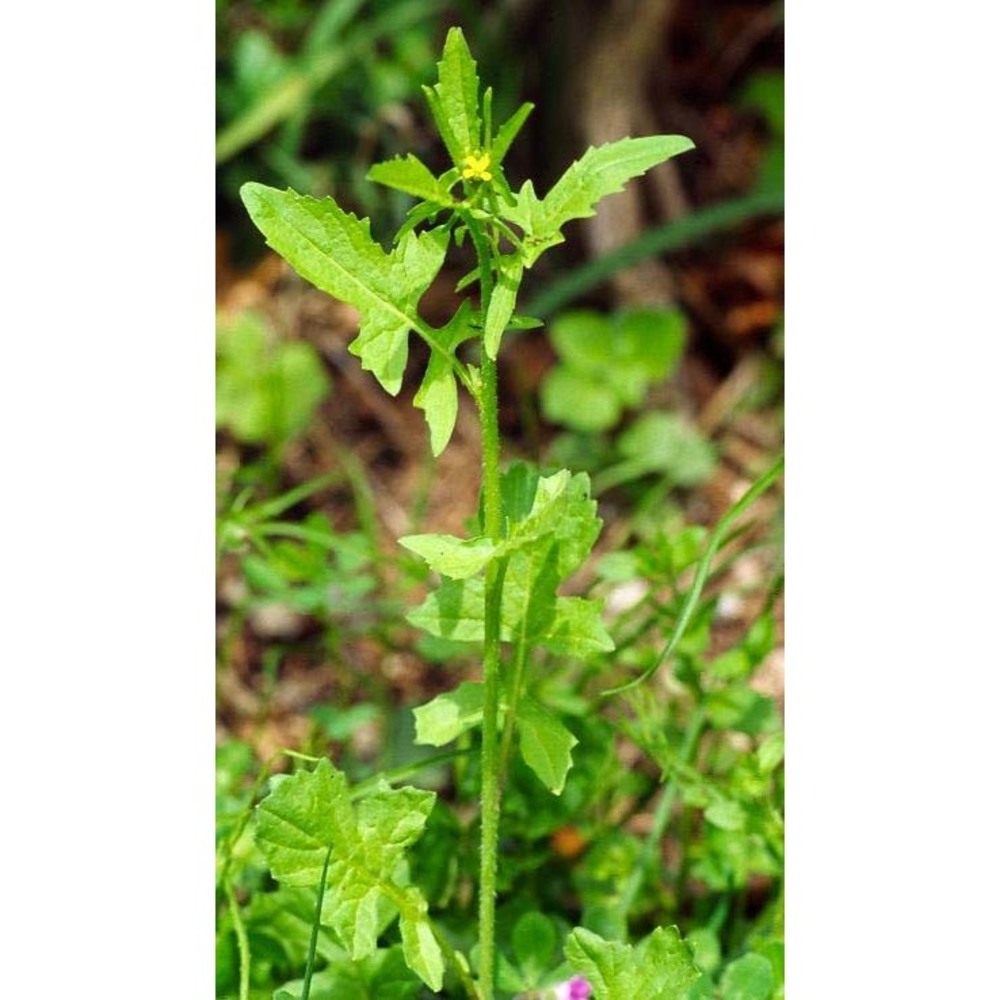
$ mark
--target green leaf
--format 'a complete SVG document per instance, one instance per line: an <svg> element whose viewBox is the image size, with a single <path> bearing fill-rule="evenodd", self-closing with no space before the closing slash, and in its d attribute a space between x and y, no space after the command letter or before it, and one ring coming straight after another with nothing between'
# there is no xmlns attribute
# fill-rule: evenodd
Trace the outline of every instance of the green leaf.
<svg viewBox="0 0 1000 1000"><path fill-rule="evenodd" d="M727 966L722 976L720 984L720 993L722 1000L770 1000L774 984L774 976L771 964L765 957L755 953L748 953Z"/></svg>
<svg viewBox="0 0 1000 1000"><path fill-rule="evenodd" d="M501 127L494 138L489 151L493 166L500 166L510 146L534 107L533 103L525 102L518 109Z"/></svg>
<svg viewBox="0 0 1000 1000"><path fill-rule="evenodd" d="M554 922L540 912L532 911L522 915L514 926L511 937L514 955L520 968L526 986L531 987L537 985L543 976L552 966L557 944L557 936Z"/></svg>
<svg viewBox="0 0 1000 1000"><path fill-rule="evenodd" d="M431 569L452 579L461 580L474 575L484 568L494 555L496 547L489 539L481 537L467 540L444 534L420 534L400 537L399 544L422 557Z"/></svg>
<svg viewBox="0 0 1000 1000"><path fill-rule="evenodd" d="M537 198L531 181L526 182L518 194L516 207L505 216L524 230L526 250L525 265L530 267L546 249L564 241L560 230L570 220L593 216L595 205L604 197L621 190L627 181L644 173L653 166L694 147L687 137L673 135L623 139L588 149L580 159L574 162L543 199Z"/></svg>
<svg viewBox="0 0 1000 1000"><path fill-rule="evenodd" d="M546 376L542 384L540 396L543 414L549 422L587 433L606 431L615 426L621 417L621 405L617 393L608 376L601 377L560 365L552 369Z"/></svg>
<svg viewBox="0 0 1000 1000"><path fill-rule="evenodd" d="M479 110L479 82L476 65L460 28L452 26L446 38L442 60L438 63L439 81L433 88L423 88L441 136L455 164L461 166L465 157L481 150L481 124Z"/></svg>
<svg viewBox="0 0 1000 1000"><path fill-rule="evenodd" d="M484 700L484 685L478 682L463 682L454 690L437 696L429 702L412 710L417 724L415 743L440 747L450 742L482 721Z"/></svg>
<svg viewBox="0 0 1000 1000"><path fill-rule="evenodd" d="M370 180L404 192L424 201L446 208L452 207L454 203L447 190L433 174L414 154L410 153L405 158L399 157L371 166L367 176Z"/></svg>
<svg viewBox="0 0 1000 1000"><path fill-rule="evenodd" d="M326 885L321 914L322 925L332 927L355 960L374 954L384 915L398 911L406 961L431 989L440 990L443 973L443 959L427 923L426 902L418 890L409 884L404 850L420 836L434 800L434 793L410 788L393 789L382 780L373 793L352 804L345 775L324 758L312 772L302 771L276 782L270 794L257 806L257 841L274 877L284 885L317 888L326 870Z"/></svg>
<svg viewBox="0 0 1000 1000"><path fill-rule="evenodd" d="M594 990L593 1000L684 1000L687 990L700 977L688 949L681 939L676 927L667 928L659 927L635 947L618 942L608 942L584 928L577 928L569 935L565 948L566 958L576 972L585 976Z"/></svg>
<svg viewBox="0 0 1000 1000"><path fill-rule="evenodd" d="M258 183L246 183L240 193L251 218L265 236L269 245L285 258L299 274L325 292L354 306L361 314L360 332L349 348L391 395L399 391L408 354L407 335L413 329L428 339L428 330L417 314L417 305L443 264L449 236L442 228L417 236L411 232L388 254L370 237L370 223L342 210L332 199L319 200L290 191L282 192Z"/></svg>
<svg viewBox="0 0 1000 1000"><path fill-rule="evenodd" d="M458 392L454 369L454 352L461 343L477 334L471 324L472 308L466 299L446 326L436 332L441 349L433 351L423 380L414 398L414 405L423 410L429 427L432 452L435 457L439 456L447 445L453 432L458 412Z"/></svg>
<svg viewBox="0 0 1000 1000"><path fill-rule="evenodd" d="M491 297L484 325L484 344L486 352L491 359L496 359L502 336L513 314L518 290L522 279L523 266L520 260L504 257L500 265L499 279Z"/></svg>
<svg viewBox="0 0 1000 1000"><path fill-rule="evenodd" d="M555 604L555 614L551 625L539 641L551 651L584 659L601 652L610 652L616 647L601 618L601 604L595 600L577 597L557 597Z"/></svg>
<svg viewBox="0 0 1000 1000"><path fill-rule="evenodd" d="M230 323L220 323L218 331L218 361L216 381L216 426L228 428L238 440L249 443L279 446L307 428L318 406L329 392L330 382L315 349L305 341L277 341L263 318L253 311L242 314Z"/></svg>
<svg viewBox="0 0 1000 1000"><path fill-rule="evenodd" d="M776 768L784 758L784 734L779 732L772 734L766 738L756 752L759 767L763 773L768 774Z"/></svg>
<svg viewBox="0 0 1000 1000"><path fill-rule="evenodd" d="M618 450L628 463L632 479L653 472L665 473L677 486L688 487L698 485L712 475L716 465L715 450L694 427L675 414L652 412L643 415L618 438Z"/></svg>
<svg viewBox="0 0 1000 1000"><path fill-rule="evenodd" d="M562 794L567 774L572 765L571 749L579 742L576 737L553 715L529 698L523 698L517 707L517 725L522 757L549 791L557 795Z"/></svg>
<svg viewBox="0 0 1000 1000"><path fill-rule="evenodd" d="M705 810L705 818L714 825L724 830L737 831L745 828L747 820L746 813L739 803L730 799L718 799Z"/></svg>

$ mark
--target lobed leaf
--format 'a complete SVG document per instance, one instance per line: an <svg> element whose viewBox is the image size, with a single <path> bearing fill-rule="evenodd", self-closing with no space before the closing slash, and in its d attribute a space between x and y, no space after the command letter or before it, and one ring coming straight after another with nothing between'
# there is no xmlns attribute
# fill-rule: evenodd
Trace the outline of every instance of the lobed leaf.
<svg viewBox="0 0 1000 1000"><path fill-rule="evenodd" d="M595 205L605 196L621 191L627 181L644 173L652 167L693 147L693 143L684 136L660 136L626 138L588 149L581 158L573 163L543 199L538 199L531 181L526 182L517 195L516 206L504 216L524 230L525 266L530 267L546 249L564 241L560 230L570 220L593 216Z"/></svg>
<svg viewBox="0 0 1000 1000"><path fill-rule="evenodd" d="M265 236L269 245L292 265L298 273L325 292L354 306L362 314L359 334L349 348L391 395L399 391L408 354L407 336L412 329L427 337L427 330L417 314L417 305L443 264L449 237L443 227L417 236L410 231L388 255L371 237L369 221L342 210L331 198L319 200L287 190L283 192L258 183L246 183L240 193L251 218Z"/></svg>
<svg viewBox="0 0 1000 1000"><path fill-rule="evenodd" d="M412 788L393 789L382 780L373 793L352 804L346 777L324 758L312 772L301 771L276 783L270 794L257 807L257 841L275 878L284 885L318 887L326 870L321 922L335 931L355 960L375 954L377 936L398 911L407 964L434 990L440 990L443 973L443 960L426 918L426 901L417 889L409 884L404 850L420 836L434 801L434 793Z"/></svg>
<svg viewBox="0 0 1000 1000"><path fill-rule="evenodd" d="M472 324L472 310L468 301L463 301L462 305L445 327L437 331L440 349L433 352L423 379L414 398L414 405L425 411L425 417L429 427L432 452L435 457L439 456L448 444L456 423L458 410L458 392L455 374L454 357L457 346L477 334Z"/></svg>

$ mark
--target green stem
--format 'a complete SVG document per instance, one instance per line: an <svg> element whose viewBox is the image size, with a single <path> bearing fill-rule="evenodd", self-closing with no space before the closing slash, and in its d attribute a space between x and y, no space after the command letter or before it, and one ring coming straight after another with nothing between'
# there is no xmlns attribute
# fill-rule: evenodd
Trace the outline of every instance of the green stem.
<svg viewBox="0 0 1000 1000"><path fill-rule="evenodd" d="M499 702L501 596L506 565L504 561L490 563L486 572L484 665L484 710L482 752L481 825L479 924L480 986L482 1000L494 1000L495 906L500 809L499 754L497 721ZM483 349L481 365L482 379L478 395L482 444L482 482L484 529L490 539L498 541L502 534L502 518L499 469L500 449L498 414L497 363ZM487 242L478 226L471 224L469 229L476 251L480 274L480 309L483 316L487 314L493 290L492 260Z"/></svg>
<svg viewBox="0 0 1000 1000"><path fill-rule="evenodd" d="M325 892L328 869L333 849L332 844L327 852L324 862L317 899L316 907L307 956L301 1000L309 1000L312 976L318 940L318 934L321 920L322 904Z"/></svg>
<svg viewBox="0 0 1000 1000"><path fill-rule="evenodd" d="M438 927L432 924L431 929L447 961L452 965L470 1000L479 1000L479 994L469 973L467 963L461 959L456 951Z"/></svg>
<svg viewBox="0 0 1000 1000"><path fill-rule="evenodd" d="M237 941L239 956L239 1000L249 1000L250 951L248 937L232 885L227 881L225 885L225 890L230 909Z"/></svg>
<svg viewBox="0 0 1000 1000"><path fill-rule="evenodd" d="M517 645L514 661L514 666L507 697L507 705L500 754L499 772L501 792L505 781L510 758L518 705L523 684L524 669L526 660L527 643L522 636ZM527 614L522 621L527 622Z"/></svg>
<svg viewBox="0 0 1000 1000"><path fill-rule="evenodd" d="M498 728L497 721L499 706L501 597L506 563L499 560L488 565L486 576L485 636L483 669L484 681L484 710L482 752L481 828L479 933L480 953L480 980L482 1000L493 1000L496 873L497 875L500 803ZM483 406L481 412L483 423L484 528L491 539L500 539L501 519L499 496L499 445L496 421L496 397L495 364L484 355ZM492 399L492 406L484 400Z"/></svg>

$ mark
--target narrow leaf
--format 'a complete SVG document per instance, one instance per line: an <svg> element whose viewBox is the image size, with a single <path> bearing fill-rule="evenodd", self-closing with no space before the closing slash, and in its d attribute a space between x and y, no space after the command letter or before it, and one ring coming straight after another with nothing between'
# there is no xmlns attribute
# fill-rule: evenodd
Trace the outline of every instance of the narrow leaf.
<svg viewBox="0 0 1000 1000"><path fill-rule="evenodd" d="M442 60L438 63L439 81L428 95L428 101L444 141L455 163L460 166L465 157L479 151L481 143L481 124L479 112L479 82L476 65L460 28L454 27L449 30L444 47Z"/></svg>
<svg viewBox="0 0 1000 1000"><path fill-rule="evenodd" d="M502 162L510 146L534 107L533 103L525 102L518 109L504 124L498 131L496 136L493 140L490 150L491 159L494 165L499 166Z"/></svg>
<svg viewBox="0 0 1000 1000"><path fill-rule="evenodd" d="M523 266L520 260L505 257L500 266L499 279L491 298L484 325L484 345L490 359L496 359L502 336L513 314L518 290L522 279Z"/></svg>

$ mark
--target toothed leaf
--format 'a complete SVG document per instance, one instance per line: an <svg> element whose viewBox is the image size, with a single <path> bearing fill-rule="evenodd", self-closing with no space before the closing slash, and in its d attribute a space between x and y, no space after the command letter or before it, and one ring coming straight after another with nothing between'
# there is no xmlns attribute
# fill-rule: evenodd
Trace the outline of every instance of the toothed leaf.
<svg viewBox="0 0 1000 1000"><path fill-rule="evenodd" d="M524 230L526 255L525 266L531 266L546 249L563 241L562 228L570 220L592 216L596 204L605 196L621 191L627 181L644 173L652 167L694 147L687 137L671 135L623 139L588 149L581 158L573 163L543 199L538 198L530 181L526 182L517 196L517 205L505 215Z"/></svg>
<svg viewBox="0 0 1000 1000"><path fill-rule="evenodd" d="M411 153L404 158L400 157L373 165L368 172L368 179L411 195L421 200L443 207L451 207L454 203L447 189L417 157Z"/></svg>
<svg viewBox="0 0 1000 1000"><path fill-rule="evenodd" d="M427 99L443 140L456 165L461 165L464 158L480 150L482 126L479 111L479 81L476 65L460 28L454 27L449 30L444 47L442 60L438 63L439 81L433 88L424 88Z"/></svg>
<svg viewBox="0 0 1000 1000"><path fill-rule="evenodd" d="M345 775L323 759L312 772L302 771L280 780L257 808L257 841L275 879L284 885L318 887L327 867L320 923L333 929L355 960L375 954L377 937L389 917L399 914L405 960L432 990L441 990L444 961L428 925L427 904L418 890L409 884L404 850L420 836L434 801L434 793L411 788L393 789L383 780L373 793L353 804Z"/></svg>

